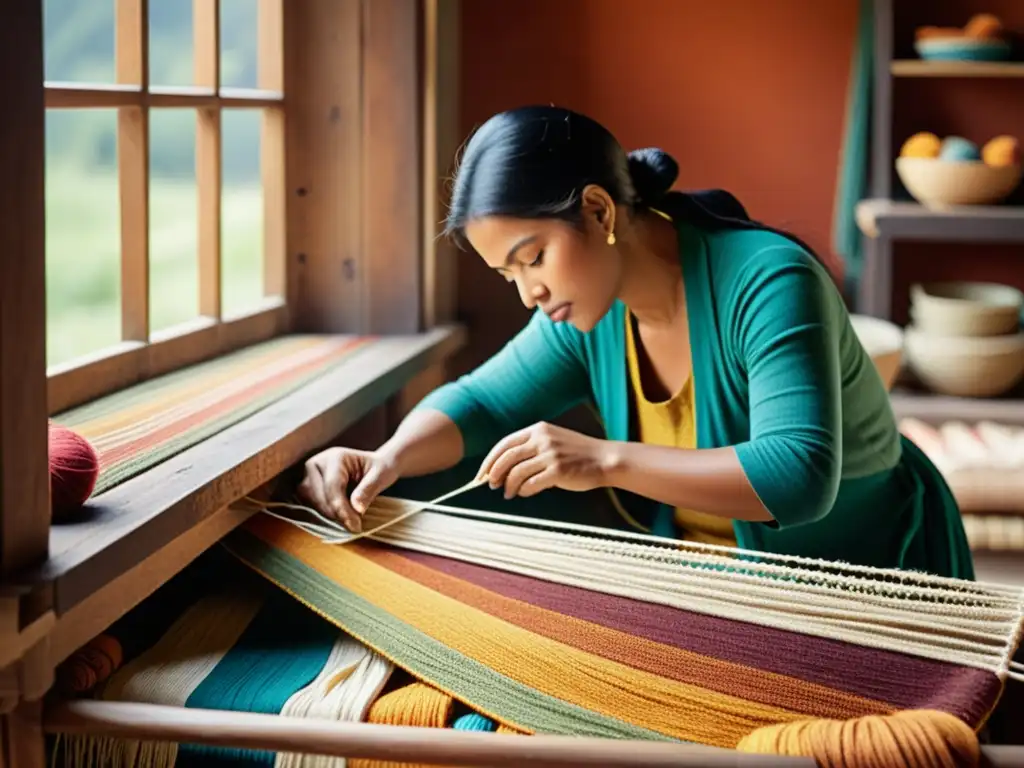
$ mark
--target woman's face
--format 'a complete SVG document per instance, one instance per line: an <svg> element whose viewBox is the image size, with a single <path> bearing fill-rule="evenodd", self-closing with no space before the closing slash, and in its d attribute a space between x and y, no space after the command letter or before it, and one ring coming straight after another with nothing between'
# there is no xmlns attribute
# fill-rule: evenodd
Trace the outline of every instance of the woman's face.
<svg viewBox="0 0 1024 768"><path fill-rule="evenodd" d="M467 239L488 265L516 286L523 304L529 309L540 307L554 322L567 322L582 332L589 332L607 312L617 296L621 280L621 262L617 247L608 244L608 225L601 222L593 212L585 208L583 229L557 219L520 219L494 216L473 220L464 227Z"/></svg>

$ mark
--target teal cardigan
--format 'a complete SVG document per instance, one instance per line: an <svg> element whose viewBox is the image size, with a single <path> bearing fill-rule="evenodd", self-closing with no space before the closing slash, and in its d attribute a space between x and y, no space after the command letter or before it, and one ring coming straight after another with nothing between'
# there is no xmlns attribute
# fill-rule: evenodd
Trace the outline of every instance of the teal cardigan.
<svg viewBox="0 0 1024 768"><path fill-rule="evenodd" d="M779 234L759 230L703 231L688 225L677 225L692 347L698 449L733 445L750 483L774 519L768 522L733 521L738 547L759 551L914 570L969 579L974 577L971 556L956 503L939 472L914 444L900 435L883 382L854 332L840 294L825 269L808 253ZM467 456L482 455L506 434L539 421L551 420L580 403L595 403L609 440L635 440L635 421L626 368L624 305L617 301L592 331L584 334L565 324L554 324L541 311L498 353L475 370L429 394L416 408L440 410L452 418L462 432ZM664 505L654 505L653 528L657 534L673 536L673 512Z"/></svg>

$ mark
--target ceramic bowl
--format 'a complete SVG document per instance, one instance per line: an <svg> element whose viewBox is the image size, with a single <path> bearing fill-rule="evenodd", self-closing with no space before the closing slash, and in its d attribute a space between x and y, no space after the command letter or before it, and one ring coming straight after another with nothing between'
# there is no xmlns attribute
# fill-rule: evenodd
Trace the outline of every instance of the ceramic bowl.
<svg viewBox="0 0 1024 768"><path fill-rule="evenodd" d="M1012 45L1006 41L998 39L984 39L964 37L933 37L916 41L915 50L922 59L937 61L1006 61L1011 57Z"/></svg>
<svg viewBox="0 0 1024 768"><path fill-rule="evenodd" d="M869 316L853 314L850 319L855 333L877 369L887 390L891 389L900 371L903 357L903 330L898 326L891 322Z"/></svg>
<svg viewBox="0 0 1024 768"><path fill-rule="evenodd" d="M992 336L1013 333L1019 329L1021 311L1024 306L1024 293L1010 286L993 283L957 281L912 284L910 288L910 313L913 324L923 332L948 336Z"/></svg>
<svg viewBox="0 0 1024 768"><path fill-rule="evenodd" d="M984 337L954 337L924 332L910 325L904 332L904 353L909 367L920 382L929 389L940 394L968 397L992 397L1004 394L1018 384L1024 377L1024 333Z"/></svg>
<svg viewBox="0 0 1024 768"><path fill-rule="evenodd" d="M961 161L914 157L898 157L895 163L898 176L910 194L923 205L933 208L940 208L958 205L980 205L1000 203L1016 189L1022 178L1022 166L1018 164L1003 166L991 166L981 161Z"/></svg>

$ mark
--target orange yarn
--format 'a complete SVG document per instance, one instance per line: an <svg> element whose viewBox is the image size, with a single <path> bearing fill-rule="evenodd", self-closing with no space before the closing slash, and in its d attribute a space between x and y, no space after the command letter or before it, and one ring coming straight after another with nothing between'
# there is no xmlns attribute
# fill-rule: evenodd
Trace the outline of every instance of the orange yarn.
<svg viewBox="0 0 1024 768"><path fill-rule="evenodd" d="M743 752L813 757L822 768L856 765L860 768L902 768L907 765L922 768L956 768L979 765L980 748L976 734L966 723L949 713L932 710L908 710L885 716L870 716L848 720L813 719L760 728L752 732L737 744L736 749Z"/></svg>
<svg viewBox="0 0 1024 768"><path fill-rule="evenodd" d="M121 665L123 660L123 652L119 641L111 635L102 634L94 638L68 658L57 670L57 684L66 695L86 693L99 684L106 681Z"/></svg>
<svg viewBox="0 0 1024 768"><path fill-rule="evenodd" d="M394 725L443 728L447 726L453 709L453 698L447 694L423 683L416 682L392 691L377 699L370 708L367 719L370 723ZM412 766L412 764L360 759L346 761L351 768L397 768L397 766Z"/></svg>

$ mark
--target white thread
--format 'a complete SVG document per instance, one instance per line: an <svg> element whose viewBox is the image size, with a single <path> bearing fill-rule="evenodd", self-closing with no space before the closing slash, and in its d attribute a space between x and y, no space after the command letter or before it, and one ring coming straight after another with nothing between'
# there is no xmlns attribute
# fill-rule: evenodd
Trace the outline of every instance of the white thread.
<svg viewBox="0 0 1024 768"><path fill-rule="evenodd" d="M560 583L699 612L983 668L1005 677L1022 674L1011 661L1021 624L1020 601L1024 592L1008 585L992 585L893 569L882 569L697 543L568 523L554 522L441 505L441 501L482 483L479 479L428 503L380 496L363 517L371 528L358 536L302 505L279 502L274 507L311 514L324 523L313 525L270 512L329 544L345 544L363 536L402 548L448 557ZM757 562L743 562L743 555Z"/></svg>
<svg viewBox="0 0 1024 768"><path fill-rule="evenodd" d="M319 674L309 685L292 695L285 704L280 714L284 716L326 719L337 721L362 721L389 678L394 668L391 662L349 636L341 633L337 638L327 661ZM275 758L275 768L346 768L346 758L288 753L278 753Z"/></svg>

